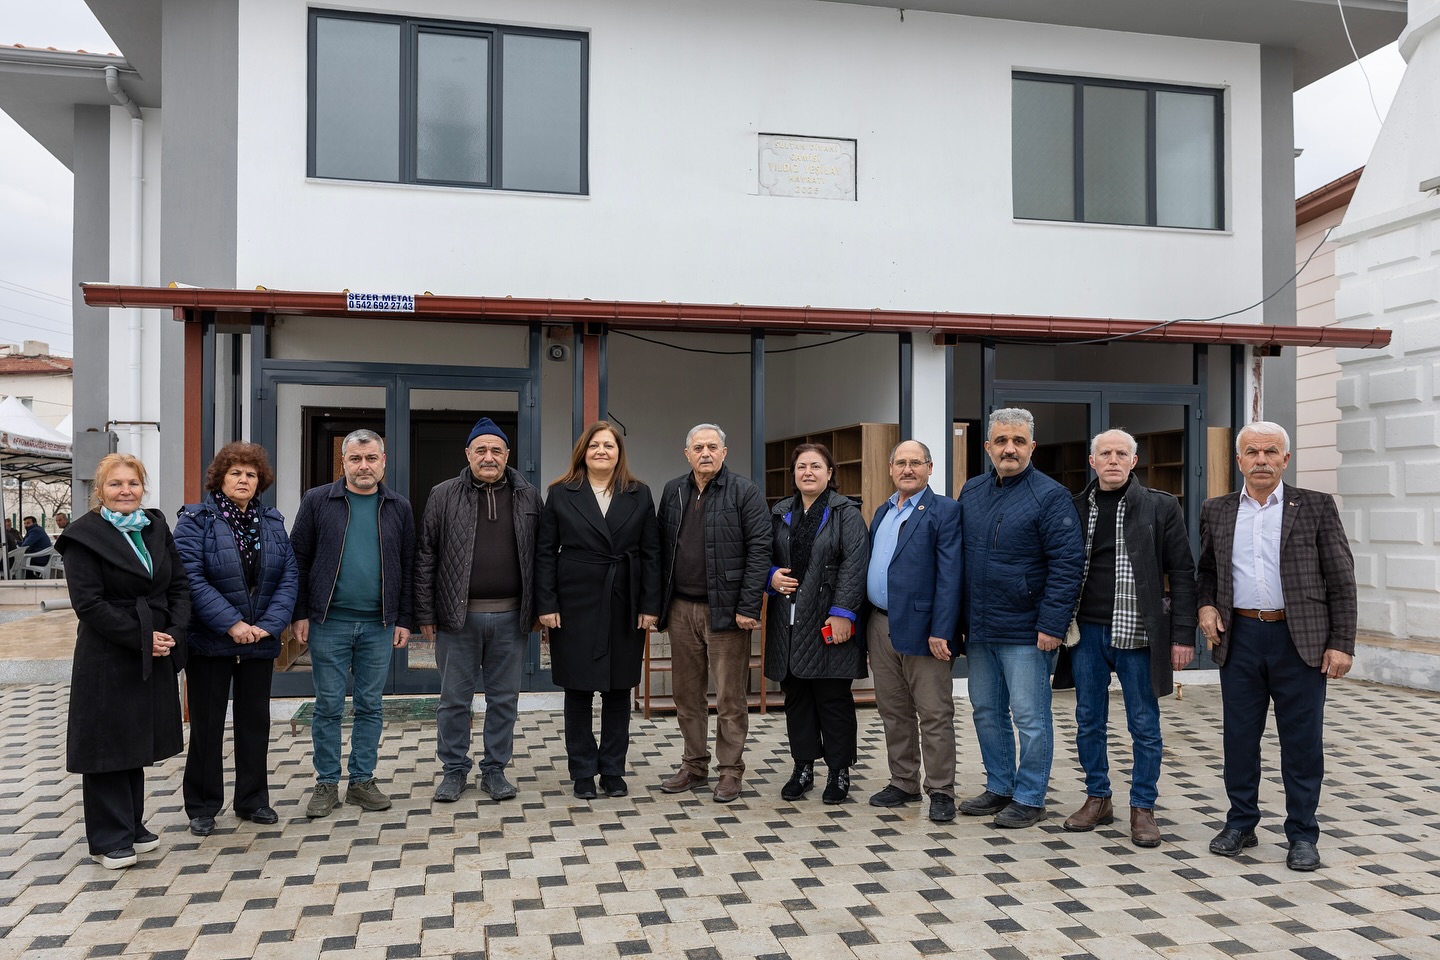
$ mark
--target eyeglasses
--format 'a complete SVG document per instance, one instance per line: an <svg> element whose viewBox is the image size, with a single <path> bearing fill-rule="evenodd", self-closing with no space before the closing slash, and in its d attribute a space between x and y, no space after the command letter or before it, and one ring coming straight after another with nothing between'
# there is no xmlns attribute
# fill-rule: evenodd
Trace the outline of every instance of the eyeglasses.
<svg viewBox="0 0 1440 960"><path fill-rule="evenodd" d="M891 460L892 466L902 469L914 469L931 463L933 461L925 460L913 459L915 460Z"/></svg>

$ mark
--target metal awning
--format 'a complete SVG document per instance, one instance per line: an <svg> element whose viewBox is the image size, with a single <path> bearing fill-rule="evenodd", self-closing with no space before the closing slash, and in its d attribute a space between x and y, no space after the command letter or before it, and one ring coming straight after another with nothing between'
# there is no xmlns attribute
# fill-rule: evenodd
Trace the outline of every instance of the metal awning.
<svg viewBox="0 0 1440 960"><path fill-rule="evenodd" d="M1185 320L1178 321L864 309L554 299L414 294L413 311L351 310L348 292L330 292L125 286L89 282L81 286L87 306L172 310L176 320L198 322L207 314L220 323L249 324L254 316L315 316L458 323L593 323L619 330L656 330L748 333L756 330L782 334L878 332L930 334L941 342L998 339L1057 344L1103 340L1220 345L1245 345L1265 348L1306 347L1385 348L1391 341L1390 329L1329 326L1285 326Z"/></svg>

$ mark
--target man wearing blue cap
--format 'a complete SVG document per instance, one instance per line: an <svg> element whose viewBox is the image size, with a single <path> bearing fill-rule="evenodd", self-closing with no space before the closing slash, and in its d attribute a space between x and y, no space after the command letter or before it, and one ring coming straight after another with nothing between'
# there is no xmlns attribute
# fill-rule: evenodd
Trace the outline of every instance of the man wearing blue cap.
<svg viewBox="0 0 1440 960"><path fill-rule="evenodd" d="M486 700L480 787L496 801L514 798L516 790L503 773L511 758L526 640L534 619L533 580L536 529L541 509L541 495L518 471L508 467L508 436L489 418L481 418L470 431L465 449L468 464L458 476L434 486L427 501L418 547L415 581L415 618L425 639L436 642L436 662L442 679L437 719L437 754L443 773L434 800L454 803L469 786L471 729L470 708L483 670Z"/></svg>

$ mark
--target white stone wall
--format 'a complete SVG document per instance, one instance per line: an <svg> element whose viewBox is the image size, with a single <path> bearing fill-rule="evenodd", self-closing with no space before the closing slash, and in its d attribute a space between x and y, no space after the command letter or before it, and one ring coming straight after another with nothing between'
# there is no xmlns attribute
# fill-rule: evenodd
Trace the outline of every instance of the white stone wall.
<svg viewBox="0 0 1440 960"><path fill-rule="evenodd" d="M1335 385L1340 373L1332 348L1304 347L1296 350L1296 428L1294 442L1294 457L1298 486L1335 494L1337 490L1336 470L1342 457L1336 447L1336 430L1340 414L1335 402ZM1337 282L1334 267L1334 241L1325 237L1326 231L1340 224L1346 209L1342 208L1325 214L1297 227L1296 252L1296 269L1309 260L1297 278L1297 323L1306 326L1330 326L1336 323L1334 299Z"/></svg>
<svg viewBox="0 0 1440 960"><path fill-rule="evenodd" d="M1410 24L1400 42L1409 66L1343 225L1337 232L1335 317L1346 326L1391 328L1394 336L1387 350L1337 350L1341 370L1336 396L1341 415L1335 442L1344 459L1336 475L1345 506L1343 514L1356 556L1360 631L1433 644L1440 655L1440 191L1420 192L1419 183L1440 174L1440 38L1440 2L1411 3ZM1440 668L1410 666L1396 671L1398 652L1369 647L1357 659L1357 672L1427 687L1440 682Z"/></svg>

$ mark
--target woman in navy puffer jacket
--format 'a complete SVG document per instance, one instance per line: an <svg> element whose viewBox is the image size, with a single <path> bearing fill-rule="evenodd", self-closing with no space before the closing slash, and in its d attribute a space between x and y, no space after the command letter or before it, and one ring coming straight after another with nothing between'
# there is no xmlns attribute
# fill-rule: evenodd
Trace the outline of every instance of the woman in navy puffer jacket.
<svg viewBox="0 0 1440 960"><path fill-rule="evenodd" d="M207 469L205 501L181 507L173 535L187 571L193 606L187 679L191 734L183 785L184 800L192 834L208 837L224 804L223 763L224 720L229 691L233 682L236 780L233 807L238 817L265 825L278 823L278 814L270 807L268 781L269 703L274 662L280 652L280 635L290 623L299 588L297 566L280 512L255 500L273 483L274 474L263 446L235 441L223 447Z"/></svg>

